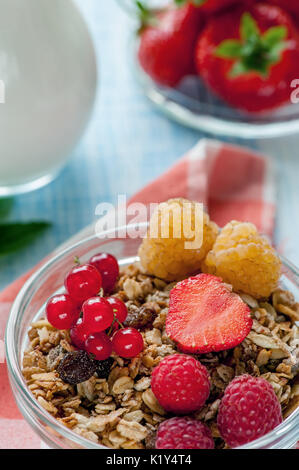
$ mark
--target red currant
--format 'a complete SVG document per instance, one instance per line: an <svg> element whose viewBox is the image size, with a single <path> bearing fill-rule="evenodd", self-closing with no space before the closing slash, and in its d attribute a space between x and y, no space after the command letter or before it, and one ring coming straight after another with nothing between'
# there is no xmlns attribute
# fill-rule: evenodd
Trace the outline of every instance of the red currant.
<svg viewBox="0 0 299 470"><path fill-rule="evenodd" d="M84 323L88 329L89 333L96 333L104 331L112 325L114 318L113 310L112 307L106 299L102 297L93 297L84 302L83 307L83 317Z"/></svg>
<svg viewBox="0 0 299 470"><path fill-rule="evenodd" d="M68 293L73 297L76 302L83 302L89 298L98 294L102 286L102 280L100 274L95 267L87 264L83 265L75 266L65 278L65 287Z"/></svg>
<svg viewBox="0 0 299 470"><path fill-rule="evenodd" d="M77 322L71 327L70 331L70 335L72 342L72 344L76 347L81 350L85 350L85 342L88 337L89 333L84 323L82 318L79 318Z"/></svg>
<svg viewBox="0 0 299 470"><path fill-rule="evenodd" d="M69 329L77 320L79 316L79 312L78 308L76 304L68 294L61 294L50 298L46 306L46 312L47 318L50 324L55 328L62 330Z"/></svg>
<svg viewBox="0 0 299 470"><path fill-rule="evenodd" d="M143 338L139 331L133 328L126 328L117 331L114 335L112 339L112 346L115 353L124 358L131 358L136 356L143 350L144 346Z"/></svg>
<svg viewBox="0 0 299 470"><path fill-rule="evenodd" d="M116 259L113 255L105 253L100 253L95 255L90 259L89 263L95 267L100 273L102 277L103 287L104 291L107 293L111 292L113 289L117 280L119 273L119 267L118 263Z"/></svg>
<svg viewBox="0 0 299 470"><path fill-rule="evenodd" d="M86 351L94 355L96 360L102 361L108 359L112 352L112 344L110 338L104 333L96 333L89 336L85 342L85 347Z"/></svg>
<svg viewBox="0 0 299 470"><path fill-rule="evenodd" d="M115 297L109 297L105 300L107 300L111 306L113 310L113 312L120 323L122 323L126 320L128 313L127 307L123 301Z"/></svg>

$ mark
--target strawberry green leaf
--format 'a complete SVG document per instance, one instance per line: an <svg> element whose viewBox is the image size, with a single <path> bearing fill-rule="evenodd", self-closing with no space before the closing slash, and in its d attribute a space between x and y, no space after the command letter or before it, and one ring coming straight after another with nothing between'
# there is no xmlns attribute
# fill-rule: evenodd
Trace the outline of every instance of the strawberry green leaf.
<svg viewBox="0 0 299 470"><path fill-rule="evenodd" d="M286 27L282 26L276 26L278 27L273 27L267 30L264 34L262 38L263 43L267 46L271 47L280 43L287 38L287 31Z"/></svg>
<svg viewBox="0 0 299 470"><path fill-rule="evenodd" d="M257 24L254 18L248 13L244 13L242 17L241 22L240 32L241 38L244 42L249 40L251 41L260 37L260 32Z"/></svg>
<svg viewBox="0 0 299 470"><path fill-rule="evenodd" d="M204 4L208 0L190 0L192 1L188 0L175 0L175 4L178 6L182 6L188 3L192 3L192 4L196 6L200 6Z"/></svg>
<svg viewBox="0 0 299 470"><path fill-rule="evenodd" d="M140 22L140 26L138 30L139 34L140 33L148 26L156 26L157 24L157 20L156 15L157 11L153 9L148 8L142 1L137 0L135 1L137 9Z"/></svg>
<svg viewBox="0 0 299 470"><path fill-rule="evenodd" d="M286 47L286 42L282 42L272 47L270 51L268 52L267 57L268 61L272 64L275 64L280 62L281 56Z"/></svg>
<svg viewBox="0 0 299 470"><path fill-rule="evenodd" d="M215 53L218 57L227 58L238 58L241 56L242 50L242 44L240 41L236 40L225 40L227 41L223 41L217 48Z"/></svg>
<svg viewBox="0 0 299 470"><path fill-rule="evenodd" d="M232 67L229 73L229 77L231 78L235 78L248 72L248 68L240 61L237 61Z"/></svg>
<svg viewBox="0 0 299 470"><path fill-rule="evenodd" d="M30 222L28 223L4 223L0 224L0 256L6 255L16 251L24 247L30 243L49 227L52 225L46 222Z"/></svg>

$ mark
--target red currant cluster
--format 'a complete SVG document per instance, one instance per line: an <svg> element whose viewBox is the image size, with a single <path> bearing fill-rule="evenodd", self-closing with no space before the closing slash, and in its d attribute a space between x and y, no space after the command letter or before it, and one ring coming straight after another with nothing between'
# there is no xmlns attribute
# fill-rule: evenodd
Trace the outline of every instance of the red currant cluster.
<svg viewBox="0 0 299 470"><path fill-rule="evenodd" d="M126 320L128 313L126 305L119 299L115 297L102 297L101 292L108 294L112 292L119 274L119 268L117 260L111 254L101 253L92 257L87 264L77 264L66 277L64 283L67 292L50 298L46 307L47 319L52 326L60 330L70 330L71 340L75 347L93 354L96 360L105 360L110 357L112 351L124 358L133 358L143 350L144 345L142 336L139 331L133 328L124 328L122 324Z"/></svg>

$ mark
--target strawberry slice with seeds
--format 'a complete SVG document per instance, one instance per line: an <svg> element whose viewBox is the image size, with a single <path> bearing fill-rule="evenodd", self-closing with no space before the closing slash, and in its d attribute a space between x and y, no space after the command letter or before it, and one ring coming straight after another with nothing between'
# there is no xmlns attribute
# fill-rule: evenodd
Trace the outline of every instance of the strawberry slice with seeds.
<svg viewBox="0 0 299 470"><path fill-rule="evenodd" d="M179 348L185 352L194 353L205 353L230 349L240 344L250 332L253 323L249 308L236 293L231 292L230 287L218 277L208 274L200 274L182 281L175 286L170 293L170 299L169 312L166 321L166 331L169 337L178 344Z"/></svg>

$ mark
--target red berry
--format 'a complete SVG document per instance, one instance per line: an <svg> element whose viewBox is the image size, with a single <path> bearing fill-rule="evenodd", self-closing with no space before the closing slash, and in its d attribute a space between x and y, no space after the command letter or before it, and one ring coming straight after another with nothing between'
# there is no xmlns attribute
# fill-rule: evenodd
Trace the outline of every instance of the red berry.
<svg viewBox="0 0 299 470"><path fill-rule="evenodd" d="M163 408L167 411L179 414L190 413L202 407L208 398L210 390L210 383L208 371L201 363L191 356L181 354L173 354L163 359L153 371L151 384L153 393Z"/></svg>
<svg viewBox="0 0 299 470"><path fill-rule="evenodd" d="M151 15L153 20L145 24L140 35L140 43L138 53L138 57L140 64L149 76L160 84L165 86L175 86L181 81L183 77L194 72L194 48L203 23L204 16L201 11L189 2L181 8L176 8L172 1L168 7L156 13L153 10Z"/></svg>
<svg viewBox="0 0 299 470"><path fill-rule="evenodd" d="M61 294L50 298L46 306L46 312L47 318L50 324L55 328L62 330L69 329L79 317L79 311L76 304L68 294Z"/></svg>
<svg viewBox="0 0 299 470"><path fill-rule="evenodd" d="M114 319L113 309L109 303L105 298L99 297L93 297L84 302L83 307L83 320L86 327L90 333L94 333L101 332L105 330L111 326Z"/></svg>
<svg viewBox="0 0 299 470"><path fill-rule="evenodd" d="M199 421L188 417L175 417L162 422L158 429L156 443L155 445L156 449L214 449L215 446L210 429L205 425Z"/></svg>
<svg viewBox="0 0 299 470"><path fill-rule="evenodd" d="M110 338L104 333L96 333L89 336L85 342L85 347L86 351L94 355L96 360L102 361L108 359L112 352L112 344Z"/></svg>
<svg viewBox="0 0 299 470"><path fill-rule="evenodd" d="M98 294L102 286L102 281L101 276L94 266L86 264L74 267L66 277L65 280L65 287L67 291L78 303L83 302L89 298Z"/></svg>
<svg viewBox="0 0 299 470"><path fill-rule="evenodd" d="M114 335L112 339L112 344L114 352L121 357L126 358L132 358L136 356L143 350L144 346L143 338L139 331L133 328L126 328L117 331Z"/></svg>
<svg viewBox="0 0 299 470"><path fill-rule="evenodd" d="M113 312L120 323L122 323L126 320L128 313L127 307L123 301L115 297L110 297L106 299L112 307L113 308Z"/></svg>
<svg viewBox="0 0 299 470"><path fill-rule="evenodd" d="M116 259L113 255L105 253L100 253L95 255L90 259L89 264L93 265L100 273L102 278L102 285L105 292L108 293L112 291L118 278L119 274L119 267L118 263Z"/></svg>
<svg viewBox="0 0 299 470"><path fill-rule="evenodd" d="M220 434L227 444L232 448L245 444L263 436L272 430L282 422L282 418L281 407L271 384L261 377L258 378L247 375L243 375L235 378L226 389L220 405L217 422Z"/></svg>
<svg viewBox="0 0 299 470"><path fill-rule="evenodd" d="M70 330L70 335L72 342L72 344L78 348L78 349L83 350L85 349L85 342L88 337L89 333L84 323L82 318L79 318L75 325L74 324Z"/></svg>

